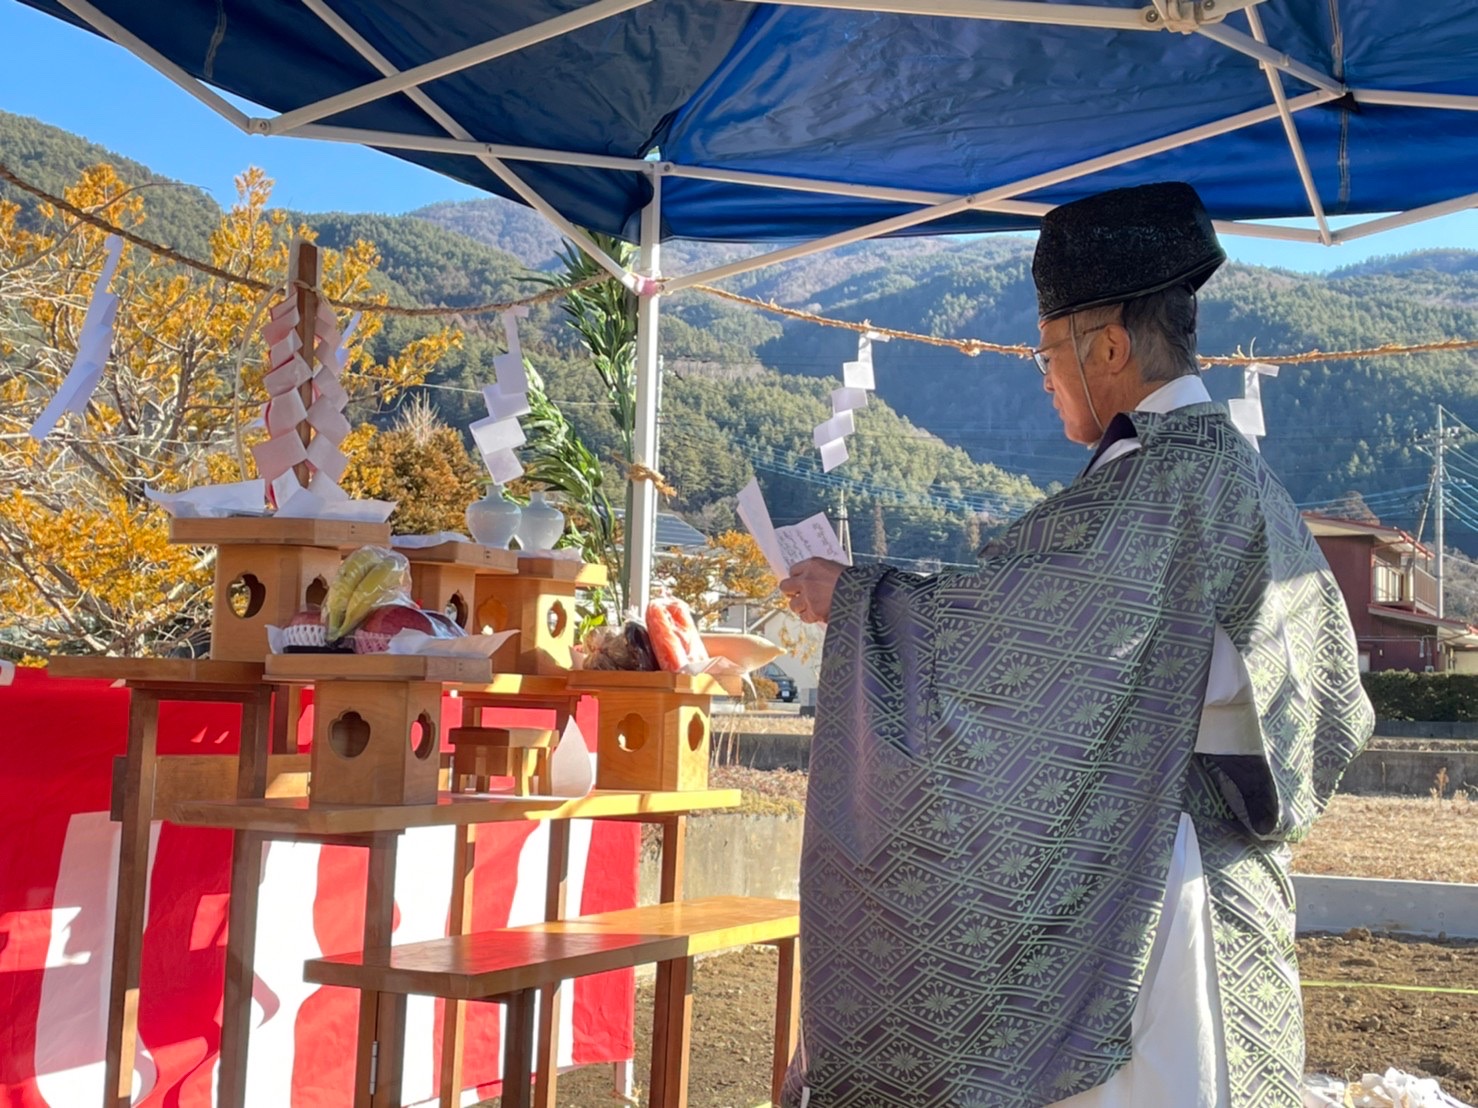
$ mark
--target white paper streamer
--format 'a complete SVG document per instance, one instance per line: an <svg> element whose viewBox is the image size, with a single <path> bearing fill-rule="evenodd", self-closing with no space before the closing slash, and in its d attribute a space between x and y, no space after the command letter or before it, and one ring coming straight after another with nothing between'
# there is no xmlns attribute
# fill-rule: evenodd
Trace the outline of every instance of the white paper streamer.
<svg viewBox="0 0 1478 1108"><path fill-rule="evenodd" d="M522 362L521 345L517 325L517 319L528 315L528 306L520 306L501 312L500 317L504 328L507 351L505 357Z"/></svg>
<svg viewBox="0 0 1478 1108"><path fill-rule="evenodd" d="M277 481L285 474L289 474L293 466L307 460L306 449L295 431L272 438L251 447L260 477L275 490Z"/></svg>
<svg viewBox="0 0 1478 1108"><path fill-rule="evenodd" d="M336 411L342 412L347 407L348 397L342 385L331 374L320 371L313 379L316 394L315 399L322 400Z"/></svg>
<svg viewBox="0 0 1478 1108"><path fill-rule="evenodd" d="M521 395L527 393L529 385L528 378L521 355L502 354L493 357L497 390L504 395Z"/></svg>
<svg viewBox="0 0 1478 1108"><path fill-rule="evenodd" d="M294 430L306 413L300 394L295 390L289 390L270 400L266 412L266 424L269 434L274 437Z"/></svg>
<svg viewBox="0 0 1478 1108"><path fill-rule="evenodd" d="M469 429L491 477L497 484L507 484L523 474L524 470L515 450L527 440L517 418L530 411L527 395L529 383L523 360L516 320L528 314L528 307L518 307L500 313L508 351L493 358L496 381L482 390L489 416L471 423Z"/></svg>
<svg viewBox="0 0 1478 1108"><path fill-rule="evenodd" d="M854 411L868 405L868 392L876 387L872 353L873 341L887 341L887 337L873 332L866 332L858 337L857 359L843 363L843 387L832 391L830 395L832 412L831 418L817 425L813 433L813 440L820 453L823 471L829 472L849 459L844 439L855 432Z"/></svg>
<svg viewBox="0 0 1478 1108"><path fill-rule="evenodd" d="M494 482L500 484L507 484L521 476L524 470L514 450L507 449L489 453L484 453L482 457L486 467Z"/></svg>
<svg viewBox="0 0 1478 1108"><path fill-rule="evenodd" d="M100 380L111 350L114 325L118 308L118 297L107 290L121 259L122 239L110 234L105 242L106 257L93 289L93 293L78 337L76 353L72 365L57 392L30 428L30 435L38 441L48 437L64 412L83 413Z"/></svg>
<svg viewBox="0 0 1478 1108"><path fill-rule="evenodd" d="M288 310L279 314L272 314L263 329L262 334L269 347L275 346L286 338L287 334L295 329L301 320L295 301L282 301L273 311L286 304Z"/></svg>
<svg viewBox="0 0 1478 1108"><path fill-rule="evenodd" d="M489 417L472 423L469 428L479 451L485 455L516 448L526 441L524 433L518 421L514 419L500 420Z"/></svg>
<svg viewBox="0 0 1478 1108"><path fill-rule="evenodd" d="M526 393L505 394L499 391L495 384L483 387L483 395L490 417L497 420L515 418L529 413L531 410Z"/></svg>
<svg viewBox="0 0 1478 1108"><path fill-rule="evenodd" d="M313 378L313 371L300 356L294 355L289 361L270 372L263 378L263 384L269 396L278 396L295 389Z"/></svg>
<svg viewBox="0 0 1478 1108"><path fill-rule="evenodd" d="M349 433L351 429L349 422L333 403L326 397L321 397L307 410L307 420L317 434L328 439L337 447Z"/></svg>
<svg viewBox="0 0 1478 1108"><path fill-rule="evenodd" d="M307 459L317 472L336 482L341 480L347 466L347 459L339 448L330 439L317 434L310 441L306 450Z"/></svg>
<svg viewBox="0 0 1478 1108"><path fill-rule="evenodd" d="M269 355L270 363L275 369L281 366L303 349L301 338L294 329L277 342L272 344L269 349Z"/></svg>
<svg viewBox="0 0 1478 1108"><path fill-rule="evenodd" d="M1276 377L1280 371L1278 366L1265 363L1253 363L1244 369L1244 394L1242 398L1234 398L1228 402L1228 414L1235 427L1248 439L1254 449L1260 449L1258 439L1266 435L1266 429L1261 397L1261 383L1263 376Z"/></svg>
<svg viewBox="0 0 1478 1108"><path fill-rule="evenodd" d="M840 440L855 432L855 424L852 411L846 410L817 425L813 433L813 441L818 448L824 444Z"/></svg>
<svg viewBox="0 0 1478 1108"><path fill-rule="evenodd" d="M871 360L865 361L858 360L844 363L843 368L843 377L845 386L850 389L871 390L875 388L875 377Z"/></svg>

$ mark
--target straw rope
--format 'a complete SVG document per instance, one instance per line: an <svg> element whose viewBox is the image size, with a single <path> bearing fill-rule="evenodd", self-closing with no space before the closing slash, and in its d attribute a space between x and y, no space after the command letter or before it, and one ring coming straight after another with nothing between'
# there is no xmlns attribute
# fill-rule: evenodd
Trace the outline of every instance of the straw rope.
<svg viewBox="0 0 1478 1108"><path fill-rule="evenodd" d="M947 338L860 322L837 319L746 296L706 284L691 286L705 294L766 312L822 326L956 350L971 357L987 352L1023 358L1032 355L1032 348L1024 344L1004 344L970 338ZM114 234L149 253L210 276L264 293L281 286L232 272L184 254L164 244L153 242L18 177L8 166L0 162L0 179L103 231ZM1242 354L1203 356L1198 360L1205 366L1244 366L1259 363L1290 365L1443 352L1459 352L1478 349L1478 339L1451 339L1415 344L1386 343L1375 346L1334 351L1311 350L1284 354ZM492 313L554 301L574 291L595 287L612 278L603 274L569 286L554 286L528 297L461 307L388 305L373 301L334 301L337 308L404 317L449 317ZM519 280L540 281L548 278L530 276Z"/></svg>
<svg viewBox="0 0 1478 1108"><path fill-rule="evenodd" d="M694 289L764 311L820 325L954 349L973 357L985 351L1026 358L1032 354L1032 348L1024 344L1007 345L972 339L952 339L881 327L868 322L861 323L831 318L726 291L709 285L694 285ZM1478 339L1455 339L1416 344L1384 344L1372 347L1335 351L1311 350L1299 353L1270 355L1237 354L1198 357L1203 365L1243 366L1262 363L1288 365L1437 352L1450 352L1478 349Z"/></svg>
<svg viewBox="0 0 1478 1108"><path fill-rule="evenodd" d="M1000 344L974 339L952 339L878 326L868 322L859 323L831 318L800 310L781 306L772 301L763 301L704 284L691 286L707 294L783 316L825 326L954 349L973 357L986 352L1006 354L1025 358L1031 356L1032 348L1022 344Z"/></svg>
<svg viewBox="0 0 1478 1108"><path fill-rule="evenodd" d="M282 287L280 282L271 282L238 274L184 254L166 245L154 242L20 178L5 163L0 163L0 179L66 212L82 222L118 237L154 255L209 276L263 293L268 293ZM570 286L556 286L524 298L460 307L416 307L391 305L373 301L351 300L334 301L335 308L401 317L443 317L503 312L517 307L532 306L562 298L570 292L596 286L608 278L601 276ZM530 276L518 280L541 281L547 279Z"/></svg>

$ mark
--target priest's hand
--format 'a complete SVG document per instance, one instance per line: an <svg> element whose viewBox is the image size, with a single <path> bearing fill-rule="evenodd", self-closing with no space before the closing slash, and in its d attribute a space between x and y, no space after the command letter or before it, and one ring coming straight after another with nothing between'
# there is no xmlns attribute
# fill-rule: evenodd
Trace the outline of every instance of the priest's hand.
<svg viewBox="0 0 1478 1108"><path fill-rule="evenodd" d="M788 599L791 610L805 623L826 623L829 618L835 586L841 574L847 567L843 564L820 558L812 558L791 566L791 576L780 582L780 589Z"/></svg>

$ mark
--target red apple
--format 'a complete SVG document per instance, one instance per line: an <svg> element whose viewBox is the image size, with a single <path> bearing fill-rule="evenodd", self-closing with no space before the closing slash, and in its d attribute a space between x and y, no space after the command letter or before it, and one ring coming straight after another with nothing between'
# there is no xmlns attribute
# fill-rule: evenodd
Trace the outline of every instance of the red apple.
<svg viewBox="0 0 1478 1108"><path fill-rule="evenodd" d="M354 633L355 649L356 653L378 653L387 650L390 639L401 630L410 629L440 638L459 637L465 634L455 623L443 614L408 605L392 604L372 609Z"/></svg>

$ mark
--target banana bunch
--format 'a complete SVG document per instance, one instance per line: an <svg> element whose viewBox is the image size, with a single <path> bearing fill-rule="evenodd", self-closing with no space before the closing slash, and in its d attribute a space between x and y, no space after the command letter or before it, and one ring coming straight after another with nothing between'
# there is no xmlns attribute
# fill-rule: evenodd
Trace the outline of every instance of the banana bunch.
<svg viewBox="0 0 1478 1108"><path fill-rule="evenodd" d="M366 546L358 549L345 560L329 589L324 602L322 615L327 640L333 642L353 630L373 608L388 603L397 592L410 592L409 562L403 555L380 547Z"/></svg>

